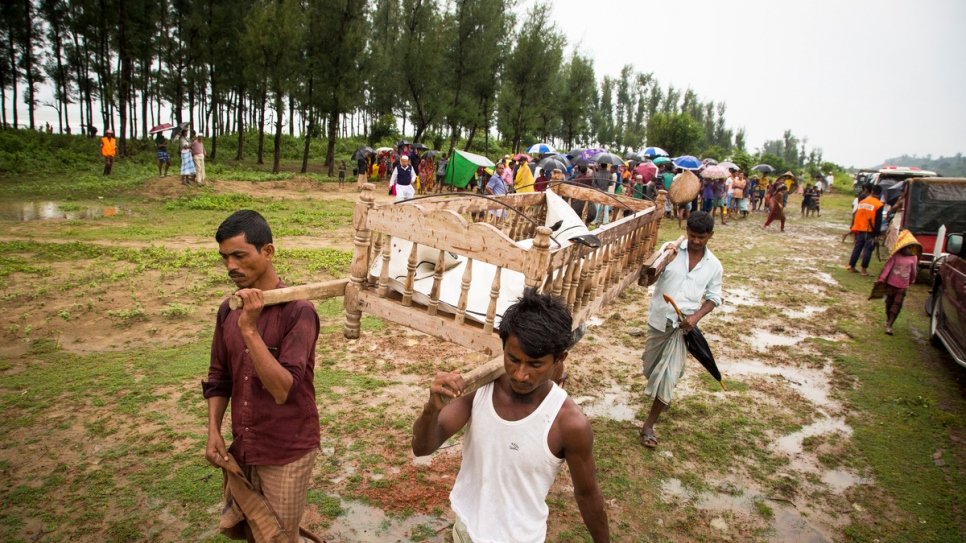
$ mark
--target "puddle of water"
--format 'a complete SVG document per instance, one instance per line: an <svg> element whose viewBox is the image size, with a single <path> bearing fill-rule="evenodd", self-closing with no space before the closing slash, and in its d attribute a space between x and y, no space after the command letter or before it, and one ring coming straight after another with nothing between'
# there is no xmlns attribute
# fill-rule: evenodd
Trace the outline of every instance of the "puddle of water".
<svg viewBox="0 0 966 543"><path fill-rule="evenodd" d="M66 219L71 220L111 217L123 212L116 206L83 206L67 205L49 201L41 202L17 202L0 204L0 219L21 221Z"/></svg>
<svg viewBox="0 0 966 543"><path fill-rule="evenodd" d="M752 347L759 351L763 351L775 346L791 346L799 343L808 336L804 334L778 334L764 330L760 330L755 332L749 339Z"/></svg>
<svg viewBox="0 0 966 543"><path fill-rule="evenodd" d="M816 272L814 275L822 282L829 285L835 286L839 285L838 281L833 278L829 273L825 272Z"/></svg>
<svg viewBox="0 0 966 543"><path fill-rule="evenodd" d="M616 421L631 421L636 420L636 408L628 404L629 397L629 393L619 388L613 388L604 392L601 397L582 397L585 403L577 402L581 405L581 409L586 416L590 418L605 418Z"/></svg>
<svg viewBox="0 0 966 543"><path fill-rule="evenodd" d="M723 297L726 303L739 306L746 305L752 305L758 302L758 298L751 289L740 288L730 288L725 291Z"/></svg>
<svg viewBox="0 0 966 543"><path fill-rule="evenodd" d="M772 524L775 534L769 540L776 543L783 543L793 541L799 543L828 543L833 541L814 526L799 512L792 508L783 506L775 507L772 503L775 516Z"/></svg>
<svg viewBox="0 0 966 543"><path fill-rule="evenodd" d="M826 409L838 405L830 396L831 388L829 383L830 369L817 369L799 368L784 366L769 366L759 362L749 361L742 361L727 365L722 363L721 370L728 375L762 375L778 377L782 379L807 400L820 408Z"/></svg>
<svg viewBox="0 0 966 543"><path fill-rule="evenodd" d="M803 440L808 437L838 432L843 434L848 437L852 435L852 428L841 418L827 418L808 425L797 431L780 438L775 442L774 447L779 451L794 457L803 453Z"/></svg>
<svg viewBox="0 0 966 543"><path fill-rule="evenodd" d="M350 543L412 542L413 531L421 526L420 532L424 537L426 528L438 532L445 529L450 523L447 519L428 515L415 515L405 518L389 517L383 510L358 502L341 500L341 506L344 512L335 520L325 536L327 541Z"/></svg>
<svg viewBox="0 0 966 543"><path fill-rule="evenodd" d="M828 310L828 307L824 306L806 306L800 310L784 309L783 313L790 318L795 319L805 319L824 312Z"/></svg>
<svg viewBox="0 0 966 543"><path fill-rule="evenodd" d="M827 470L822 473L821 480L834 492L839 494L853 486L861 484L871 484L870 480L845 470Z"/></svg>
<svg viewBox="0 0 966 543"><path fill-rule="evenodd" d="M716 512L728 511L733 513L750 516L757 516L756 501L765 500L774 512L771 526L773 534L769 541L784 543L790 541L812 543L827 543L832 540L808 520L807 516L794 508L772 500L768 500L758 493L748 490L735 495L716 492L706 492L696 493L684 487L680 480L672 478L661 482L662 495L665 501L675 501L694 502L694 506L699 509Z"/></svg>
<svg viewBox="0 0 966 543"><path fill-rule="evenodd" d="M807 292L815 294L821 294L825 292L824 286L813 284L805 283L803 284L799 284L798 288Z"/></svg>

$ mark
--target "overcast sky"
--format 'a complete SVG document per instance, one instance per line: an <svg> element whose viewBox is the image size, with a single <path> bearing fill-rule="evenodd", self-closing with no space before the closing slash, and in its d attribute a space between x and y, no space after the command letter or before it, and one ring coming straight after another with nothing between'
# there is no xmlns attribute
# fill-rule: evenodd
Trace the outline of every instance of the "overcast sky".
<svg viewBox="0 0 966 543"><path fill-rule="evenodd" d="M753 151L767 140L780 138L787 128L810 147L822 147L824 158L845 166L871 166L904 153L939 156L966 152L966 61L966 0L662 0L552 0L555 22L568 39L568 53L574 49L593 60L598 75L617 75L626 63L641 72L652 72L663 87L692 88L702 100L727 103L726 119L731 129L745 128L749 150ZM45 105L38 110L38 123L49 121L56 126L56 111ZM536 0L521 0L520 18ZM50 89L43 89L39 101L50 102ZM26 122L26 107L20 104L21 122Z"/></svg>
<svg viewBox="0 0 966 543"><path fill-rule="evenodd" d="M870 166L903 153L938 156L966 152L966 28L966 0L663 0L553 0L552 5L557 24L567 37L569 47L594 60L596 73L618 75L622 65L631 64L636 71L652 72L664 87L692 88L702 100L727 103L726 120L732 129L744 127L750 151L790 129L798 138L807 138L807 147L822 147L825 159L847 166ZM521 13L535 1L522 0Z"/></svg>

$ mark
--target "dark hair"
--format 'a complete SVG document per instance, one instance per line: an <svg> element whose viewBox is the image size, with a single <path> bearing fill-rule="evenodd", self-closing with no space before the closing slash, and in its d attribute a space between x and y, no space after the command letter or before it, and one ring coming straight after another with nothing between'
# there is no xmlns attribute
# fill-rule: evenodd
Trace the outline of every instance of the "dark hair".
<svg viewBox="0 0 966 543"><path fill-rule="evenodd" d="M713 216L704 211L697 211L692 213L687 220L687 230L688 230L697 234L705 234L713 232L714 224Z"/></svg>
<svg viewBox="0 0 966 543"><path fill-rule="evenodd" d="M254 210L238 210L223 221L216 231L215 238L218 243L241 234L245 234L245 241L253 245L259 252L263 246L273 242L271 229L264 217Z"/></svg>
<svg viewBox="0 0 966 543"><path fill-rule="evenodd" d="M506 310L500 323L499 335L505 347L511 333L516 336L524 352L529 356L537 358L551 354L557 359L573 345L572 317L563 301L551 295L538 293L534 288L527 288L520 299Z"/></svg>
<svg viewBox="0 0 966 543"><path fill-rule="evenodd" d="M880 185L873 185L871 188L871 193L876 196L880 196L882 193L882 186Z"/></svg>

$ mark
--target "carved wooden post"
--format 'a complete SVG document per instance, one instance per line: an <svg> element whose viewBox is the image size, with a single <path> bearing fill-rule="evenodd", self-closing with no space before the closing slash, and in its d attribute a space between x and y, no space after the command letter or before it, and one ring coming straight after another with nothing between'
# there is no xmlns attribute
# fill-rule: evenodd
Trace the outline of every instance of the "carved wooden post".
<svg viewBox="0 0 966 543"><path fill-rule="evenodd" d="M414 290L415 274L417 266L417 254L418 244L413 241L408 259L407 268L407 275L404 284L402 303L403 306L411 306Z"/></svg>
<svg viewBox="0 0 966 543"><path fill-rule="evenodd" d="M435 265L433 277L433 283L430 295L430 302L426 312L430 315L437 315L440 296L440 290L444 267L444 263L446 255L446 251L440 249L437 260Z"/></svg>
<svg viewBox="0 0 966 543"><path fill-rule="evenodd" d="M387 296L389 291L388 284L388 272L390 263L392 247L392 239L391 235L387 233L384 240L382 258L382 265L379 278L377 292L378 295L383 298Z"/></svg>
<svg viewBox="0 0 966 543"><path fill-rule="evenodd" d="M456 319L457 324L463 324L465 320L466 309L468 301L468 294L472 279L472 271L473 259L469 258L466 260L464 272L461 279L461 291L455 321Z"/></svg>
<svg viewBox="0 0 966 543"><path fill-rule="evenodd" d="M368 210L374 206L374 186L370 183L364 183L355 207L353 216L354 238L354 253L350 268L350 280L345 289L344 302L346 317L344 328L344 337L351 339L359 338L360 332L361 312L359 295L363 288L368 272L368 255L370 244L370 231L367 225Z"/></svg>
<svg viewBox="0 0 966 543"><path fill-rule="evenodd" d="M532 250L528 252L527 261L525 265L525 286L528 288L540 289L547 273L550 256L549 252L550 238L552 231L549 227L541 226L536 229Z"/></svg>
<svg viewBox="0 0 966 543"><path fill-rule="evenodd" d="M497 301L499 296L500 290L502 270L502 266L498 266L491 284L490 299L487 310L484 325L484 333L488 334L493 332L495 324L495 320Z"/></svg>

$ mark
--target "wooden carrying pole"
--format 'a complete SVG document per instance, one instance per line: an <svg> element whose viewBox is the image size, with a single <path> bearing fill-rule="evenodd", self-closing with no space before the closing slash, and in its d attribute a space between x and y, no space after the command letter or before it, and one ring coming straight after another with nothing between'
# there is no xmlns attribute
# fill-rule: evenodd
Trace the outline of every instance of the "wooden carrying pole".
<svg viewBox="0 0 966 543"><path fill-rule="evenodd" d="M343 296L345 292L345 288L350 278L344 278L329 281L263 291L263 297L265 305L275 305L297 300L318 299L325 299ZM242 299L236 295L232 295L229 300L229 307L234 310L243 308Z"/></svg>
<svg viewBox="0 0 966 543"><path fill-rule="evenodd" d="M654 283L667 266L673 259L686 237L682 235L669 245L662 250L655 251L643 264L644 268L641 273L638 284L641 286L648 286Z"/></svg>
<svg viewBox="0 0 966 543"><path fill-rule="evenodd" d="M465 386L463 391L463 395L469 394L490 382L495 380L502 376L505 372L504 358L502 354L501 355L491 359L484 364L477 366L470 370L462 374Z"/></svg>

